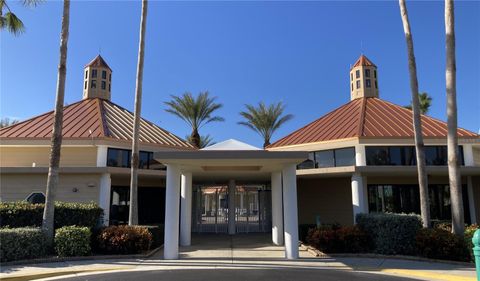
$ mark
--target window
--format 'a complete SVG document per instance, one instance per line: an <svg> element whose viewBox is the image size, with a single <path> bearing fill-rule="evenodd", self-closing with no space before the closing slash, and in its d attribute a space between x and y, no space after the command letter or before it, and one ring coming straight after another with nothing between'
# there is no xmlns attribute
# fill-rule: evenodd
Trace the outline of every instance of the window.
<svg viewBox="0 0 480 281"><path fill-rule="evenodd" d="M334 152L333 150L326 150L324 151L319 151L315 152L315 154L316 164L317 168L331 167L335 167Z"/></svg>
<svg viewBox="0 0 480 281"><path fill-rule="evenodd" d="M109 87L108 91L111 92L111 84L109 82Z"/></svg>
<svg viewBox="0 0 480 281"><path fill-rule="evenodd" d="M97 70L96 69L92 69L92 78L96 78L97 76Z"/></svg>
<svg viewBox="0 0 480 281"><path fill-rule="evenodd" d="M371 88L371 80L370 79L366 79L366 86L367 88Z"/></svg>
<svg viewBox="0 0 480 281"><path fill-rule="evenodd" d="M102 79L106 79L107 77L107 73L104 69L102 72Z"/></svg>
<svg viewBox="0 0 480 281"><path fill-rule="evenodd" d="M378 71L374 70L374 78L377 78L377 72Z"/></svg>
<svg viewBox="0 0 480 281"><path fill-rule="evenodd" d="M334 150L335 158L335 165L336 167L343 166L351 166L355 165L355 150L352 146L351 148L347 148L337 149Z"/></svg>
<svg viewBox="0 0 480 281"><path fill-rule="evenodd" d="M108 148L107 157L107 166L111 167L115 167L130 168L131 166L131 150L126 149ZM139 169L145 169L164 170L165 166L160 163L153 158L153 152L139 151Z"/></svg>
<svg viewBox="0 0 480 281"><path fill-rule="evenodd" d="M101 81L101 89L104 90L106 89L106 82L105 81Z"/></svg>
<svg viewBox="0 0 480 281"><path fill-rule="evenodd" d="M356 88L359 89L360 87L360 80L357 80L356 83Z"/></svg>
<svg viewBox="0 0 480 281"><path fill-rule="evenodd" d="M356 70L356 77L357 79L360 78L360 70Z"/></svg>
<svg viewBox="0 0 480 281"><path fill-rule="evenodd" d="M354 89L354 86L352 82L351 84L351 91L355 90Z"/></svg>
<svg viewBox="0 0 480 281"><path fill-rule="evenodd" d="M351 166L355 165L355 150L352 146L348 148L344 148L325 150L321 151L309 152L309 159L303 162L297 166L297 169L301 169L322 168L330 167Z"/></svg>
<svg viewBox="0 0 480 281"><path fill-rule="evenodd" d="M91 88L96 88L96 84L97 86L96 81L96 80L91 80Z"/></svg>
<svg viewBox="0 0 480 281"><path fill-rule="evenodd" d="M368 69L365 70L365 75L366 77L370 77L370 70Z"/></svg>
<svg viewBox="0 0 480 281"><path fill-rule="evenodd" d="M86 70L85 73L85 79L89 78L88 77L88 70Z"/></svg>
<svg viewBox="0 0 480 281"><path fill-rule="evenodd" d="M366 146L366 155L367 165L386 165L411 166L416 165L416 154L414 146ZM426 165L437 166L447 165L447 146L425 146L425 153ZM459 165L464 165L463 152L463 147L459 145Z"/></svg>
<svg viewBox="0 0 480 281"><path fill-rule="evenodd" d="M45 203L45 195L41 192L33 192L25 199L26 201L32 204L40 204Z"/></svg>
<svg viewBox="0 0 480 281"><path fill-rule="evenodd" d="M368 200L369 212L382 212L405 213L415 213L420 214L420 208L419 189L418 185L413 185L396 184L392 185L368 185ZM451 220L451 214L450 191L448 185L434 184L436 185L429 185L428 188L430 207L431 220ZM469 211L467 185L462 185L463 193L464 214L466 222L470 223L470 213Z"/></svg>
<svg viewBox="0 0 480 281"><path fill-rule="evenodd" d="M130 154L131 154L130 150L121 149L109 148L108 147L107 158L107 166L114 167L122 167L126 168L130 167Z"/></svg>
<svg viewBox="0 0 480 281"><path fill-rule="evenodd" d="M378 89L377 81L375 79L375 88Z"/></svg>
<svg viewBox="0 0 480 281"><path fill-rule="evenodd" d="M87 81L85 81L84 84L84 88L87 89Z"/></svg>
<svg viewBox="0 0 480 281"><path fill-rule="evenodd" d="M353 73L351 73L350 77L351 75L351 80L353 83Z"/></svg>
<svg viewBox="0 0 480 281"><path fill-rule="evenodd" d="M112 77L110 73L109 75L109 80L111 83L111 77Z"/></svg>

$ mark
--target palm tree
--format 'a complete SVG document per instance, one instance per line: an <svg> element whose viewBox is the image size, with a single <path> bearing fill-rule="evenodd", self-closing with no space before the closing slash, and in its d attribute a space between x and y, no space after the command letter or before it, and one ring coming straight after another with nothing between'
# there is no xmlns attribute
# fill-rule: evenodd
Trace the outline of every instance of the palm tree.
<svg viewBox="0 0 480 281"><path fill-rule="evenodd" d="M19 122L19 120L13 119L7 118L9 117L5 117L0 120L0 128L2 128L10 126L15 124Z"/></svg>
<svg viewBox="0 0 480 281"><path fill-rule="evenodd" d="M427 114L431 105L432 101L432 97L429 96L427 92L423 92L418 94L419 104L420 113L423 114ZM412 104L409 105L403 107L412 110Z"/></svg>
<svg viewBox="0 0 480 281"><path fill-rule="evenodd" d="M429 206L428 183L426 168L425 153L423 137L422 133L421 114L418 90L418 83L415 57L414 52L413 38L411 32L405 0L399 0L400 11L403 24L408 54L408 60L410 79L410 83L412 102L413 120L414 134L416 153L420 200L421 210L421 215L424 229L430 227L430 213Z"/></svg>
<svg viewBox="0 0 480 281"><path fill-rule="evenodd" d="M448 131L447 135L448 165L451 204L452 220L452 233L459 235L463 235L464 231L464 211L462 197L462 192L458 158L457 114L456 91L456 68L455 45L454 14L454 7L453 0L445 0L445 18L446 40L446 83L447 105L447 123Z"/></svg>
<svg viewBox="0 0 480 281"><path fill-rule="evenodd" d="M202 148L215 144L212 137L208 134L206 135L200 135L200 143L198 147L198 148ZM192 140L191 136L186 136L186 140L193 145L195 145L192 141Z"/></svg>
<svg viewBox="0 0 480 281"><path fill-rule="evenodd" d="M285 106L280 102L267 106L261 101L257 107L250 105L245 105L247 110L239 113L247 121L241 121L237 123L247 127L253 130L262 136L264 140L263 148L264 148L270 145L270 140L275 131L280 127L286 122L293 118L293 115L289 114L282 116Z"/></svg>
<svg viewBox="0 0 480 281"><path fill-rule="evenodd" d="M180 96L171 96L172 100L164 103L169 107L166 111L177 116L186 122L191 126L192 130L190 137L190 141L195 147L200 148L201 146L201 138L199 134L199 130L202 126L211 122L224 121L224 118L217 116L212 116L214 112L222 107L224 105L217 103L215 103L216 97L209 97L209 93L207 92L201 92L197 97L193 97L191 93L187 92Z"/></svg>
<svg viewBox="0 0 480 281"><path fill-rule="evenodd" d="M25 31L25 27L22 21L14 14L5 0L0 0L0 30L7 29L11 33L16 36L24 32ZM20 2L26 7L36 7L43 0L24 0ZM4 14L4 9L9 10Z"/></svg>
<svg viewBox="0 0 480 281"><path fill-rule="evenodd" d="M69 30L70 0L64 0L63 9L63 13L61 30L60 49L60 60L58 68L57 86L52 135L51 140L51 149L48 176L47 180L45 204L42 222L42 229L45 233L49 245L53 245L54 231L54 203L58 184L59 172L60 155L62 140L63 114L66 75L67 53Z"/></svg>
<svg viewBox="0 0 480 281"><path fill-rule="evenodd" d="M129 218L129 225L138 225L138 177L139 155L139 143L140 127L141 109L142 97L143 75L145 44L145 36L147 15L148 1L146 0L142 0L142 7L140 23L140 28L139 43L137 69L136 86L135 100L134 117L132 145L131 170L130 195Z"/></svg>

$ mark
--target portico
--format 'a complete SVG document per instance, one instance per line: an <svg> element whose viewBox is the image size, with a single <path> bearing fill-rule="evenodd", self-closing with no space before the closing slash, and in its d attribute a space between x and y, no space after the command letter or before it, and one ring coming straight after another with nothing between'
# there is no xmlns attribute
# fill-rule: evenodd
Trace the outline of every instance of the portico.
<svg viewBox="0 0 480 281"><path fill-rule="evenodd" d="M164 248L164 259L179 259L179 246L189 246L191 242L192 224L192 183L221 183L225 185L228 193L224 204L228 226L227 233L231 235L236 234L236 209L235 190L237 182L259 181L270 182L271 190L271 218L272 242L276 245L285 245L285 258L290 259L298 259L298 221L297 200L296 165L307 159L307 153L300 151L270 151L260 150L253 147L244 147L238 142L233 145L212 147L208 150L192 151L168 151L156 152L154 156L157 161L161 161L167 166L166 181L165 235Z"/></svg>

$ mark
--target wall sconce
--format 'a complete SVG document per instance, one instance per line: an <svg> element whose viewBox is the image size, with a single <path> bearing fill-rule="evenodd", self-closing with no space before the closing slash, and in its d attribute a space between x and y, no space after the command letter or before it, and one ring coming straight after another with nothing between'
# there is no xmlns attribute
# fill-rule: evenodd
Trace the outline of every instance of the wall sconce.
<svg viewBox="0 0 480 281"><path fill-rule="evenodd" d="M89 183L87 183L87 187L95 187L96 186L95 183L91 182Z"/></svg>
<svg viewBox="0 0 480 281"><path fill-rule="evenodd" d="M74 187L72 190L72 192L76 193L77 191L78 193L78 188Z"/></svg>

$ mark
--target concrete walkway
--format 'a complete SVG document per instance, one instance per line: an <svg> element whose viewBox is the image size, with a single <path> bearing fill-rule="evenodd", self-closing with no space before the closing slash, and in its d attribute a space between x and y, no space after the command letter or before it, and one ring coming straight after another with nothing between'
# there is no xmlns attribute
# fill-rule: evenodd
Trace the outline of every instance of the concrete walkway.
<svg viewBox="0 0 480 281"><path fill-rule="evenodd" d="M319 269L318 276L322 276L322 270L336 270L356 272L367 272L373 274L384 274L402 277L406 280L414 279L423 280L446 280L471 281L476 280L474 268L460 265L393 259L363 258L322 258L314 257L305 250L300 250L300 260L285 260L283 247L273 246L270 241L270 235L196 235L192 237L192 246L180 248L180 260L163 260L163 252L161 251L148 259L76 261L1 267L0 280L32 280L40 278L66 278L66 274L73 276L82 276L101 272L130 271L137 271L207 269L213 270L230 269Z"/></svg>

